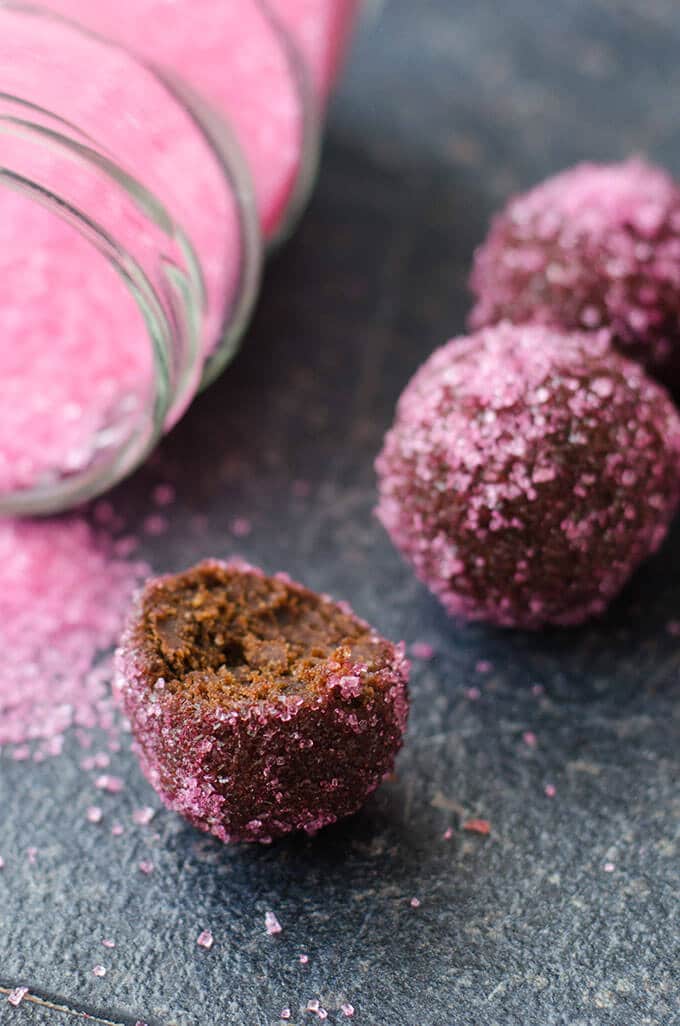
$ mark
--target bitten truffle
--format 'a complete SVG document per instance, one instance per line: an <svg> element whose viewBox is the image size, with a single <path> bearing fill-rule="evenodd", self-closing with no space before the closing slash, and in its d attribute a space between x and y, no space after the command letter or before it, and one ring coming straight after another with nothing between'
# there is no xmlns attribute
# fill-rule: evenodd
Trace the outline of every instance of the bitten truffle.
<svg viewBox="0 0 680 1026"><path fill-rule="evenodd" d="M640 159L609 165L582 164L547 180L527 193L514 198L494 220L489 235L476 254L470 285L477 301L469 321L475 330L505 319L518 323L532 321L573 330L608 329L619 350L645 364L655 375L673 386L680 384L680 188L668 174Z"/></svg>
<svg viewBox="0 0 680 1026"><path fill-rule="evenodd" d="M357 810L392 768L406 724L408 666L402 649L381 638L347 608L294 583L285 575L269 577L247 564L206 561L186 572L149 581L137 601L117 654L116 690L132 726L143 771L166 804L201 829L225 841L267 841L295 830L313 831Z"/></svg>
<svg viewBox="0 0 680 1026"><path fill-rule="evenodd" d="M680 499L680 420L665 390L649 378L640 366L620 356L598 334L564 334L539 326L517 326L504 323L466 338L454 339L431 356L407 386L377 464L380 486L378 515L400 551L452 615L531 629L547 624L570 625L602 612L641 560L659 548Z"/></svg>

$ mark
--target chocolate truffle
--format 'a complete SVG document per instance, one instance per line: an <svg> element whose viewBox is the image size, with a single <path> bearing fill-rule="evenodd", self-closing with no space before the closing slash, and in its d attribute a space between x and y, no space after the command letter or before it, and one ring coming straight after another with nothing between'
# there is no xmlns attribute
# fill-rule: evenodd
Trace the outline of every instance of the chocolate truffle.
<svg viewBox="0 0 680 1026"><path fill-rule="evenodd" d="M225 841L267 841L293 830L313 831L357 810L392 768L406 724L408 667L402 648L384 640L347 608L294 583L285 575L269 577L247 564L206 561L186 572L149 581L137 601L117 655L116 690L132 726L143 771L165 803L198 827Z"/></svg>
<svg viewBox="0 0 680 1026"><path fill-rule="evenodd" d="M680 189L668 174L640 159L612 165L583 164L551 178L525 194L512 199L503 212L494 219L487 239L476 254L470 285L477 299L470 321L473 330L506 319L518 323L530 321L576 330L607 328L620 351L640 361L668 384L680 384Z"/></svg>
<svg viewBox="0 0 680 1026"><path fill-rule="evenodd" d="M515 326L505 322L469 337L456 339L435 352L417 373L400 398L396 419L376 464L381 486L378 515L398 548L453 616L534 629L546 624L573 625L602 612L638 564L661 544L680 497L680 420L666 392L636 364L612 350L606 339L594 334L565 334L540 326Z"/></svg>

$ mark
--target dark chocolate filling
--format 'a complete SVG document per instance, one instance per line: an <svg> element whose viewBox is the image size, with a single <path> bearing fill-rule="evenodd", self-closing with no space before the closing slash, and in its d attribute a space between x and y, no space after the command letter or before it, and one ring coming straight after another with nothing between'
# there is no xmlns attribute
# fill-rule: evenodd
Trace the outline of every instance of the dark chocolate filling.
<svg viewBox="0 0 680 1026"><path fill-rule="evenodd" d="M213 563L204 563L186 572L153 584L143 596L141 615L136 628L136 642L141 653L143 668L152 687L158 678L164 678L166 689L222 706L241 699L251 701L288 693L304 693L325 687L330 659L366 663L371 669L384 662L385 643L374 641L370 628L317 594L281 580Z"/></svg>

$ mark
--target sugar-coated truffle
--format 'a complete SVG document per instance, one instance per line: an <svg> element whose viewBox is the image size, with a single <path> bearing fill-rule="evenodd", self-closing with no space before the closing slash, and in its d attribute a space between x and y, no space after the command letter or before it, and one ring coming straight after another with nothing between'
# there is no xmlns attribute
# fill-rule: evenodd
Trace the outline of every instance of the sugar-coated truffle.
<svg viewBox="0 0 680 1026"><path fill-rule="evenodd" d="M599 334L566 334L540 326L515 326L505 322L468 337L453 340L429 357L404 391L377 465L380 488L378 515L398 548L451 614L471 620L486 620L500 625L537 628L545 624L573 625L602 612L638 564L661 544L680 497L680 419L664 388L650 379L639 365L620 356Z"/></svg>
<svg viewBox="0 0 680 1026"><path fill-rule="evenodd" d="M206 561L185 572L150 580L138 598L117 654L116 690L132 726L143 771L165 803L196 826L225 841L267 841L295 830L313 831L357 810L392 768L406 724L408 666L402 648L383 639L348 609L293 582L285 575L269 576L243 562Z"/></svg>
<svg viewBox="0 0 680 1026"><path fill-rule="evenodd" d="M477 300L469 322L474 330L505 319L518 323L533 321L573 330L610 329L614 343L627 355L639 360L667 383L680 384L680 188L665 171L639 159L611 165L582 164L549 179L515 199L494 219L487 239L477 251L470 283Z"/></svg>

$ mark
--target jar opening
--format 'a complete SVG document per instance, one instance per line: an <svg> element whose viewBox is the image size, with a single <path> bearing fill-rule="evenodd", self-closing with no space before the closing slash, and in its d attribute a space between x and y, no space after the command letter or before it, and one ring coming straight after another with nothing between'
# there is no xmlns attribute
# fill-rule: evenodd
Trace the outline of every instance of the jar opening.
<svg viewBox="0 0 680 1026"><path fill-rule="evenodd" d="M238 169L235 153L229 167L194 110L153 70L122 49L46 12L0 4L0 66L2 70L0 113L0 271L7 287L0 286L0 370L6 362L5 387L14 392L14 411L23 410L23 430L4 440L12 422L0 412L0 513L52 513L103 491L139 464L162 433L178 419L201 384L206 360L218 364L232 353L253 304L260 264L260 242L256 214L248 207L248 173ZM227 330L220 346L226 311Z"/></svg>

